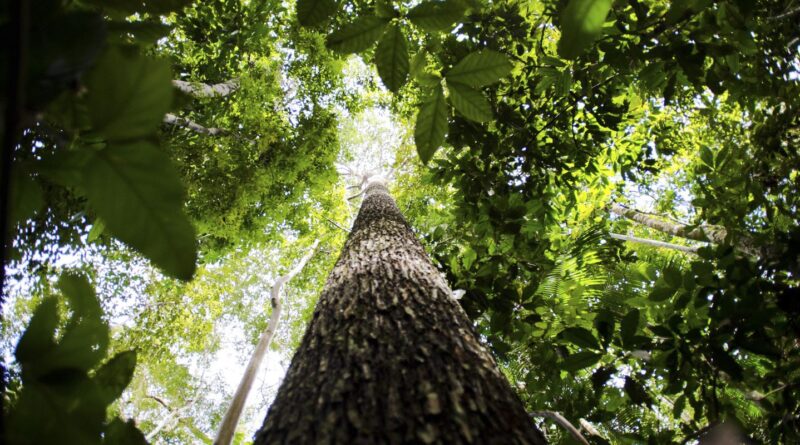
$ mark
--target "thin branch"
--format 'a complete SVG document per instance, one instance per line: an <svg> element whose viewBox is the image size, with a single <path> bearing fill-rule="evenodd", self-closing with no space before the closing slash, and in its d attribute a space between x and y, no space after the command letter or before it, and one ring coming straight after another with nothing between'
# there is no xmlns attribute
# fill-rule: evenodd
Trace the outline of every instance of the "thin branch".
<svg viewBox="0 0 800 445"><path fill-rule="evenodd" d="M776 21L791 17L795 15L800 13L800 7L797 7L797 8L789 10L776 16L768 17L767 20L772 21Z"/></svg>
<svg viewBox="0 0 800 445"><path fill-rule="evenodd" d="M315 240L308 252L290 271L276 280L270 291L270 301L273 309L267 326L260 338L246 368L243 376L219 428L214 445L229 445L232 441L241 414L255 379L256 374L260 367L266 352L275 334L282 310L282 303L280 299L280 292L283 285L289 281L301 271L316 251L320 240Z"/></svg>
<svg viewBox="0 0 800 445"><path fill-rule="evenodd" d="M550 411L537 411L529 413L530 416L535 417L543 417L551 419L564 428L572 435L575 440L584 445L591 445L583 436L578 429L574 427L571 423L558 412Z"/></svg>
<svg viewBox="0 0 800 445"><path fill-rule="evenodd" d="M343 227L334 221L328 218L325 218L329 223L342 230L346 232L346 233L350 233L350 230L349 230L344 227Z"/></svg>
<svg viewBox="0 0 800 445"><path fill-rule="evenodd" d="M170 113L169 113L164 116L163 123L174 126L188 129L196 133L208 135L212 136L223 135L227 133L226 130L218 128L211 128L205 127L187 118L180 117Z"/></svg>

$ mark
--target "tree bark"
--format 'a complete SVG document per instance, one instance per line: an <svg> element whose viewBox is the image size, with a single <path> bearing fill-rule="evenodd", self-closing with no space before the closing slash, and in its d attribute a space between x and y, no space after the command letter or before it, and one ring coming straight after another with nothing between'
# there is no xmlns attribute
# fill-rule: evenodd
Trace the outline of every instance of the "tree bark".
<svg viewBox="0 0 800 445"><path fill-rule="evenodd" d="M432 264L381 181L367 184L363 203L343 251L324 288L310 324L254 443L259 444L545 444L545 440L530 420L517 396L499 370L490 353L480 344L468 318L456 301L443 277Z"/></svg>
<svg viewBox="0 0 800 445"><path fill-rule="evenodd" d="M655 240L626 235L614 233L609 233L609 236L613 239L643 244L655 247L659 247L691 253L697 253L698 247L678 245L676 244Z"/></svg>
<svg viewBox="0 0 800 445"><path fill-rule="evenodd" d="M167 113L163 119L163 123L174 126L186 128L196 133L209 135L212 136L222 135L226 134L225 129L205 127L189 119L177 116L171 113Z"/></svg>

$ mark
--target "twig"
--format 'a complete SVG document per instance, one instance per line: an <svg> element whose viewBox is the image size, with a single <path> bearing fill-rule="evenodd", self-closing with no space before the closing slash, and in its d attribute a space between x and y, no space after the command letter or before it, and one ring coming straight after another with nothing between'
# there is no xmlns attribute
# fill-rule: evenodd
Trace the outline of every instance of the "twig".
<svg viewBox="0 0 800 445"><path fill-rule="evenodd" d="M537 411L529 413L530 416L535 417L543 417L551 419L564 428L572 435L575 440L584 445L591 445L583 436L578 429L574 427L571 423L558 412L550 411Z"/></svg>
<svg viewBox="0 0 800 445"><path fill-rule="evenodd" d="M328 218L325 218L326 220L337 228L338 228L348 233L351 231L343 227L334 221Z"/></svg>

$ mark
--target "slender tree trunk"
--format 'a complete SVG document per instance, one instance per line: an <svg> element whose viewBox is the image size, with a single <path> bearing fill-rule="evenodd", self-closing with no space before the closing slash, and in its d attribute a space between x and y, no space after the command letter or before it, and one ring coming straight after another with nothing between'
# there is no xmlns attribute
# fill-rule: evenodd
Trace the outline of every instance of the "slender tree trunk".
<svg viewBox="0 0 800 445"><path fill-rule="evenodd" d="M609 236L614 239L631 242L643 244L655 247L659 247L691 253L697 253L698 247L686 246L655 240L620 234L614 233L609 233Z"/></svg>
<svg viewBox="0 0 800 445"><path fill-rule="evenodd" d="M724 244L728 235L725 227L704 225L698 226L690 226L682 224L669 222L636 210L625 207L619 204L613 203L610 208L611 212L636 222L650 228L675 236L697 241L710 242L717 244ZM739 237L734 247L738 250L748 255L759 257L764 256L765 252L758 248L753 240L745 236Z"/></svg>
<svg viewBox="0 0 800 445"><path fill-rule="evenodd" d="M280 292L284 284L288 282L302 270L315 252L320 241L316 240L311 247L308 253L286 274L277 278L270 291L270 300L272 307L272 312L266 328L262 334L251 357L238 387L222 421L214 443L216 445L229 445L232 441L241 414L250 392L257 373L276 331L282 312L282 302L280 296Z"/></svg>
<svg viewBox="0 0 800 445"><path fill-rule="evenodd" d="M517 396L501 373L489 352L480 344L468 318L456 301L443 277L432 264L382 183L374 180L367 185L364 201L342 253L325 286L309 326L261 429L256 433L255 444L504 444L544 444L545 440L529 418Z"/></svg>
<svg viewBox="0 0 800 445"><path fill-rule="evenodd" d="M171 113L167 113L163 119L163 123L169 125L186 128L196 133L214 136L227 134L225 130L219 128L205 127L189 119L177 116Z"/></svg>

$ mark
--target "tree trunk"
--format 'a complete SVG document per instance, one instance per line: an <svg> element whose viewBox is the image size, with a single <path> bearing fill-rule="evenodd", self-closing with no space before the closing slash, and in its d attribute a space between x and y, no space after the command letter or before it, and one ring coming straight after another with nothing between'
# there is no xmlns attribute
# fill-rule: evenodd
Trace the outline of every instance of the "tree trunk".
<svg viewBox="0 0 800 445"><path fill-rule="evenodd" d="M261 429L256 433L255 444L497 444L544 444L545 440L530 420L517 396L499 370L491 355L480 343L465 313L452 297L447 283L430 261L382 183L376 181L367 185L364 201L342 253L325 286L309 326Z"/></svg>

